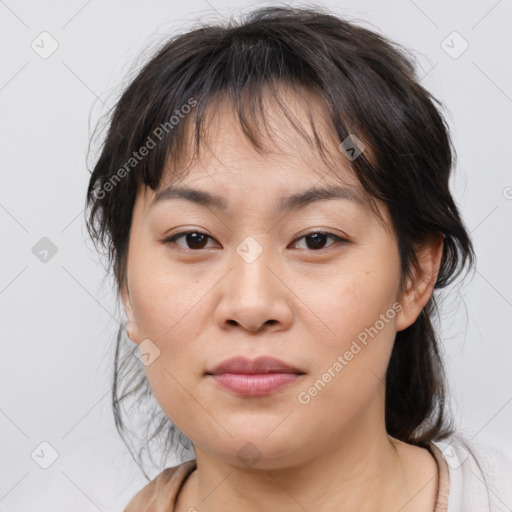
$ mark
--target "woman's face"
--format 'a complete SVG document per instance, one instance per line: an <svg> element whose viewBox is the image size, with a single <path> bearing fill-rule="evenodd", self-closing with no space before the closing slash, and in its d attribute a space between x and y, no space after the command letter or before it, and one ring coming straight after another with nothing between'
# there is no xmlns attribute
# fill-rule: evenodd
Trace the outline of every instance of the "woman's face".
<svg viewBox="0 0 512 512"><path fill-rule="evenodd" d="M284 121L277 109L272 122L283 150L259 156L244 136L229 108L219 108L211 125L210 152L191 166L189 174L174 187L195 189L222 198L223 208L216 203L206 204L178 197L171 192L169 175L156 194L148 188L141 188L135 202L129 244L124 304L128 314L130 339L141 346L146 374L155 397L170 420L192 441L196 449L242 467L250 457L260 459L258 467L268 469L301 463L358 436L369 436L384 427L384 377L396 333L414 321L405 315L405 305L399 303L399 254L395 236L381 225L365 201L362 187L348 169L348 161L340 151L338 166L329 168ZM252 360L261 355L277 358L302 371L278 389L258 395L243 394L224 387L207 372L226 359L238 355ZM287 203L287 198L298 196L313 188L342 187L350 191L343 197L322 199L322 195L306 195L306 200ZM297 116L306 127L308 122L297 101ZM174 234L187 231L199 233L169 241ZM335 144L324 130L324 141ZM386 222L390 222L387 210L381 209Z"/></svg>

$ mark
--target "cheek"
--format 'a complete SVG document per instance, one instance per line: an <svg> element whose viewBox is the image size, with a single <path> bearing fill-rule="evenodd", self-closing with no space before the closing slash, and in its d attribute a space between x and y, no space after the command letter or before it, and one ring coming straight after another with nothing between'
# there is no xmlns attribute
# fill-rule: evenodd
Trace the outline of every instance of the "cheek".
<svg viewBox="0 0 512 512"><path fill-rule="evenodd" d="M394 323L400 306L393 307L394 280L377 282L373 272L363 272L335 281L329 289L331 300L319 293L316 298L316 309L329 329L324 329L324 335L315 340L315 370L299 392L297 399L298 417L302 418L301 430L310 426L314 432L320 418L326 418L322 428L324 437L336 437L341 430L350 431L351 427L359 424L371 406L383 400L385 376L395 337Z"/></svg>
<svg viewBox="0 0 512 512"><path fill-rule="evenodd" d="M394 323L400 306L396 304L399 276L398 254L391 245L388 250L362 251L343 261L343 268L338 267L330 271L328 279L317 276L299 280L301 287L297 295L305 297L309 308L322 322L322 336L319 336L319 341L324 344L341 350L353 340L360 339L363 343L369 328L374 334L374 326L385 337L394 339Z"/></svg>
<svg viewBox="0 0 512 512"><path fill-rule="evenodd" d="M130 285L130 293L135 319L142 335L147 338L164 341L170 337L175 337L174 333L186 324L188 328L193 328L197 312L204 292L195 277L188 272L184 272L183 268L172 264L163 251L156 249L152 251L133 250L129 264L128 278Z"/></svg>
<svg viewBox="0 0 512 512"><path fill-rule="evenodd" d="M321 413L322 409L334 411L340 421L351 417L359 410L366 407L382 386L396 333L395 322L401 307L396 301L399 273L398 254L391 245L387 252L381 248L377 251L367 251L366 256L359 255L346 261L345 271L331 272L331 279L322 281L322 287L308 285L308 305L322 321L322 334L314 337L316 346L315 371L310 381L313 387L302 389L305 393L300 403L309 403L306 407ZM340 400L344 405L340 410Z"/></svg>
<svg viewBox="0 0 512 512"><path fill-rule="evenodd" d="M200 339L201 330L200 309L202 304L201 297L205 294L197 282L190 283L191 277L185 273L169 267L168 263L160 258L134 250L129 265L128 279L130 286L130 295L134 317L141 340L150 340L158 349L159 355L151 365L144 366L151 386L157 398L160 391L165 390L170 400L179 396L179 382L186 383L194 371L200 371L201 349L195 341Z"/></svg>
<svg viewBox="0 0 512 512"><path fill-rule="evenodd" d="M160 353L158 365L146 367L146 372L149 376L158 371L161 378L169 380L169 375L165 373L164 368L169 372L180 376L180 380L187 379L190 374L203 370L200 365L202 353L200 343L203 318L200 311L201 305L201 294L193 287L180 288L179 280L163 277L155 273L147 278L133 293L134 313L141 339L149 339L157 346Z"/></svg>
<svg viewBox="0 0 512 512"><path fill-rule="evenodd" d="M153 265L150 272L141 271L132 273L132 300L135 318L142 339L148 339L158 347L159 354L150 365L144 367L148 382L155 397L161 408L177 428L187 433L194 430L188 419L202 417L204 422L208 424L208 418L203 418L204 411L199 410L196 400L191 400L191 392L194 392L198 373L203 371L204 348L199 345L201 329L198 317L198 309L201 305L200 296L193 287L184 285L185 278L181 275L165 275ZM215 425L209 425L213 430Z"/></svg>

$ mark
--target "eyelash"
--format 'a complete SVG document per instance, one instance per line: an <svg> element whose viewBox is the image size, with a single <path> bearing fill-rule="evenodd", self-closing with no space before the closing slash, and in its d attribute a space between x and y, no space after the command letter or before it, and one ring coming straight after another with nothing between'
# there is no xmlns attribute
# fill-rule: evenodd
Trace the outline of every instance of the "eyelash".
<svg viewBox="0 0 512 512"><path fill-rule="evenodd" d="M165 244L175 243L176 240L189 234L198 234L203 235L210 239L214 239L205 233L195 230L190 231L185 231L177 233L161 241ZM338 243L350 243L350 241L348 240L328 232L320 231L312 231L304 235L294 240L294 242L315 234L321 234L334 239ZM325 248L317 249L310 249L309 252L320 252L328 249L337 244L333 244ZM203 250L204 249L196 249L184 248L180 246L183 249L187 251L196 252Z"/></svg>

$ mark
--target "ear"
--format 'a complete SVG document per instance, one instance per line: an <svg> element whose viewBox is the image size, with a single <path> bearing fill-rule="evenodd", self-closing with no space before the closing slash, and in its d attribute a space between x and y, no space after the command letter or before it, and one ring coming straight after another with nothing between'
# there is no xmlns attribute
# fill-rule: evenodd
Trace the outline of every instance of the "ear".
<svg viewBox="0 0 512 512"><path fill-rule="evenodd" d="M133 308L129 292L128 285L124 284L121 291L122 302L123 306L127 319L127 333L130 340L138 345L141 341L141 339L138 327L134 317Z"/></svg>
<svg viewBox="0 0 512 512"><path fill-rule="evenodd" d="M408 279L405 291L398 299L402 307L397 316L396 327L397 332L405 329L414 323L432 295L441 263L443 251L443 242L444 236L441 232L430 236L427 241L416 247L416 251L418 262L418 266L413 269L413 279Z"/></svg>

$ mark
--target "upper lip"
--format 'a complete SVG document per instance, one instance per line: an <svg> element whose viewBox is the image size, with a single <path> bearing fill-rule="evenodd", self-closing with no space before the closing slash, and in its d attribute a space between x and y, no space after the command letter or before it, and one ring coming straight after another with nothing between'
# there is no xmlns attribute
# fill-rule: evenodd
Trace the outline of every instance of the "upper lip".
<svg viewBox="0 0 512 512"><path fill-rule="evenodd" d="M280 373L293 373L304 374L301 370L278 359L268 356L261 356L255 359L251 359L240 356L227 359L223 361L212 369L205 372L209 374L235 373L244 374Z"/></svg>

